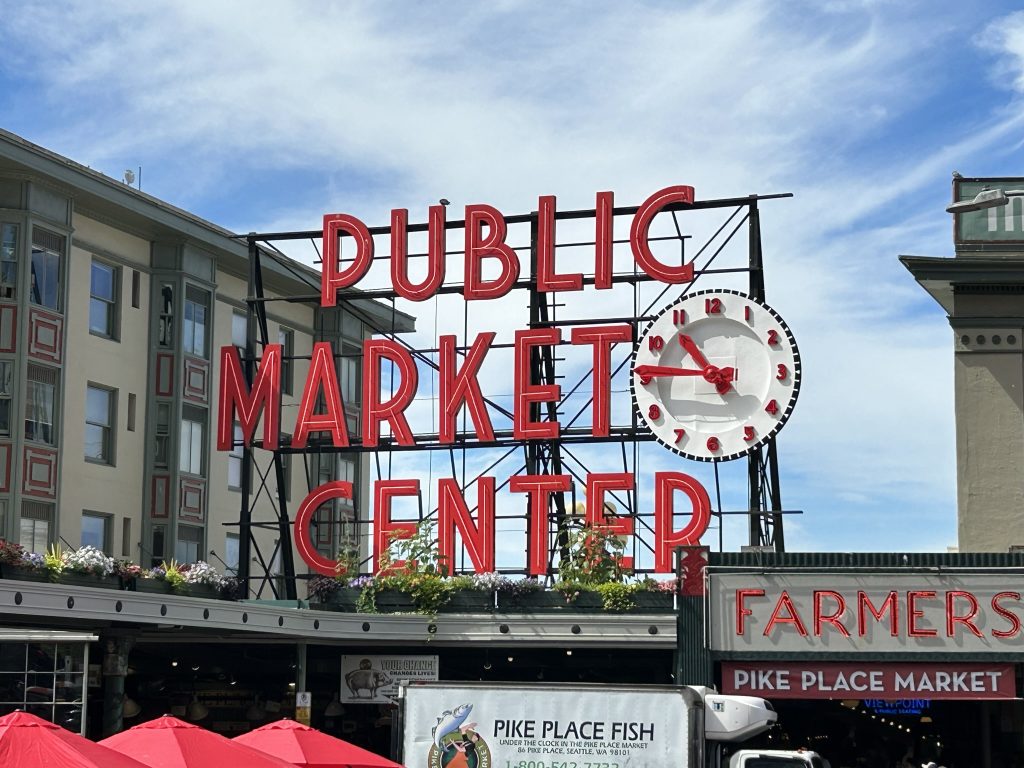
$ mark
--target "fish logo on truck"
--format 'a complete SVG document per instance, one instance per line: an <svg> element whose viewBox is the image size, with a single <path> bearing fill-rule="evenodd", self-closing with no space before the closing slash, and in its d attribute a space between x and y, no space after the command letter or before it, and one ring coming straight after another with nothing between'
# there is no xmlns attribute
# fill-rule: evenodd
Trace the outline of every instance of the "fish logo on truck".
<svg viewBox="0 0 1024 768"><path fill-rule="evenodd" d="M477 731L475 722L466 722L473 708L472 704L464 703L442 712L431 730L432 742L427 757L427 767L432 768L491 768L491 757L489 747Z"/></svg>
<svg viewBox="0 0 1024 768"><path fill-rule="evenodd" d="M346 685L353 696L362 699L361 692L368 691L370 699L376 698L377 689L390 685L393 681L385 672L373 669L369 659L363 659L359 665L360 669L352 670L345 675Z"/></svg>

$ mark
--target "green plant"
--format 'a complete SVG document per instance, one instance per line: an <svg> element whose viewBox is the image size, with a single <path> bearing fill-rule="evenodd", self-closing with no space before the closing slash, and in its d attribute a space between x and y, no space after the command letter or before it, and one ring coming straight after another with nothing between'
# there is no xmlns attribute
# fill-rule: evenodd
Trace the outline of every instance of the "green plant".
<svg viewBox="0 0 1024 768"><path fill-rule="evenodd" d="M603 609L608 612L627 612L636 607L632 596L643 590L642 585L638 583L627 584L610 582L596 586L596 590L601 596Z"/></svg>
<svg viewBox="0 0 1024 768"><path fill-rule="evenodd" d="M592 588L609 583L623 583L629 572L622 567L621 560L624 549L624 542L605 527L584 525L577 526L570 523L562 527L560 537L567 542L567 554L562 559L559 566L559 581L568 584L579 585L585 588Z"/></svg>
<svg viewBox="0 0 1024 768"><path fill-rule="evenodd" d="M433 534L433 527L430 520L422 520L411 534L392 533L387 549L380 556L378 574L362 588L356 606L358 612L377 613L377 595L383 590L395 590L409 595L417 613L432 616L449 600L452 591L459 588L459 583L445 577L448 571L444 556L439 554Z"/></svg>
<svg viewBox="0 0 1024 768"><path fill-rule="evenodd" d="M165 561L161 563L160 569L164 572L163 578L171 587L173 591L181 591L185 588L186 582L185 574L182 572L181 567L173 558L169 563Z"/></svg>
<svg viewBox="0 0 1024 768"><path fill-rule="evenodd" d="M58 542L50 545L43 557L43 562L44 566L48 572L51 580L56 581L64 569L65 557L65 553L63 548Z"/></svg>
<svg viewBox="0 0 1024 768"><path fill-rule="evenodd" d="M352 548L344 548L338 552L335 579L344 586L359 575L360 558L357 550Z"/></svg>

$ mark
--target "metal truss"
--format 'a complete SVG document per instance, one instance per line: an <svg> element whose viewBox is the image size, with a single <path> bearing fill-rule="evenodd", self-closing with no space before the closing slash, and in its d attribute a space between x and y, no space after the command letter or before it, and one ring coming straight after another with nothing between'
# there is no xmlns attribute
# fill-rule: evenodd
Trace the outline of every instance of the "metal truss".
<svg viewBox="0 0 1024 768"><path fill-rule="evenodd" d="M436 434L416 433L416 447L398 446L391 438L381 437L379 446L335 448L328 439L311 434L307 448L299 450L284 444L271 453L265 468L258 468L252 448L244 446L241 479L239 577L257 597L296 598L295 568L290 543L291 518L284 492L284 457L289 455L374 452L378 479L390 476L391 462L382 463L381 456L410 450L447 452L452 474L463 492L483 476L503 465L510 477L519 474L568 474L583 485L589 468L576 447L597 444L615 447L622 472L637 473L638 444L655 439L633 412L630 424L612 428L608 437L593 438L588 427L577 426L593 400L572 411L568 402L593 375L593 367L568 387L559 370L558 346L532 350L529 373L534 384L563 384L561 401L530 405L532 421L561 421L560 439L547 441L519 441L508 430L495 429L495 440L481 443L463 422L451 445L439 445ZM716 275L747 273L749 294L757 300L765 300L759 201L792 196L778 194L703 201L666 207L676 227L673 235L649 239L677 242L683 264L689 239L679 222L688 210L720 209L725 217L718 229L703 242L691 259L695 264L694 281L684 286L665 285L653 300L642 302L640 287L654 279L637 270L613 275L613 286L629 285L634 306L630 316L558 319L559 293L538 291L535 279L518 279L513 289L527 293L529 329L619 323L632 325L634 345L642 328L660 307L687 294L702 279ZM250 386L261 351L268 342L265 305L272 301L320 303L319 283L283 255L278 244L307 240L317 249L322 231L249 233L250 274L247 307L248 332L243 371ZM783 515L775 437L748 455L749 544L784 551ZM420 366L438 371L437 348L415 348L391 327L387 327L359 307L356 300L374 299L390 305L394 319L396 294L392 288L349 289L338 290L338 304L376 334L402 345ZM565 552L564 525L576 503L575 487L568 493L552 493L548 516L549 574L553 573ZM272 258L311 288L308 294L271 298L264 294L261 258ZM633 559L651 551L652 513L640 513L634 492L607 494L624 514L634 516L638 535L631 537ZM529 243L511 246L521 257L528 253L532 276L537 273L537 213L505 217L506 223L530 225ZM715 267L716 258L746 227L748 263L735 267ZM483 470L467 478L466 451L481 448L498 449L501 455ZM262 551L253 529L276 530L278 542L271 552ZM556 212L556 220L594 219L594 209ZM509 410L485 394L484 401L491 412L511 418ZM461 293L462 284L444 282L437 294ZM556 244L555 248L592 246L595 242L587 240ZM523 514L497 515L497 520L530 520L525 508ZM613 377L630 363L628 354L611 369ZM635 214L637 207L614 208L615 217ZM435 504L420 510L422 519L437 515ZM369 229L371 235L390 235L390 226ZM408 232L426 232L426 223L407 225ZM271 494L267 481L273 472L278 492ZM462 230L463 221L448 221L445 228ZM356 524L369 527L368 514L362 513ZM722 497L716 464L716 498ZM280 573L273 573L271 565L280 557ZM462 250L446 250L446 256L463 254ZM491 349L510 348L511 344L493 344ZM721 522L720 502L713 514ZM584 275L584 284L593 284L593 277ZM462 339L468 344L468 321ZM465 356L467 345L456 350ZM616 247L628 241L614 240Z"/></svg>

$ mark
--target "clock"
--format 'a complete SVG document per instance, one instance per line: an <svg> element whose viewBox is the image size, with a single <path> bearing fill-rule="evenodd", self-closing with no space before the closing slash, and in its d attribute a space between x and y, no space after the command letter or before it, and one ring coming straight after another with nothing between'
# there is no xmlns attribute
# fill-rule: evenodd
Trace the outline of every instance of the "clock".
<svg viewBox="0 0 1024 768"><path fill-rule="evenodd" d="M644 332L635 349L630 379L634 404L639 414L657 440L680 455L697 461L726 461L741 457L768 441L789 420L799 392L801 377L800 357L794 337L782 318L771 307L742 293L729 290L709 290L688 294L661 312Z"/></svg>

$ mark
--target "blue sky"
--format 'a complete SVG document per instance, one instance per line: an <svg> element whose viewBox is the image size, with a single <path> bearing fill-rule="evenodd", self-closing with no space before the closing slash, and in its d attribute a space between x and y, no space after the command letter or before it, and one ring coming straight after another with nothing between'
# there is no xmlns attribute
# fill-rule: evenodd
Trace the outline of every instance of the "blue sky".
<svg viewBox="0 0 1024 768"><path fill-rule="evenodd" d="M141 166L143 190L237 232L317 228L325 211L351 212L370 224L385 224L391 207L408 207L417 221L437 198L494 204L507 213L532 211L540 194L557 194L560 207L591 208L596 190L615 190L617 204L634 204L667 184L693 184L700 199L792 191L795 197L762 207L768 298L798 336L806 380L795 415L779 439L785 507L805 512L786 521L790 550L939 550L956 543L951 333L941 311L896 261L899 254L952 255L949 175L1018 175L1024 124L1024 15L1010 3L894 2L690 2L443 3L47 2L10 3L0 20L0 112L3 128L114 177ZM727 509L743 503L745 490L742 467L723 468ZM416 307L423 339L440 330L427 307ZM727 547L743 543L741 531L726 530ZM707 467L683 467L706 480Z"/></svg>

